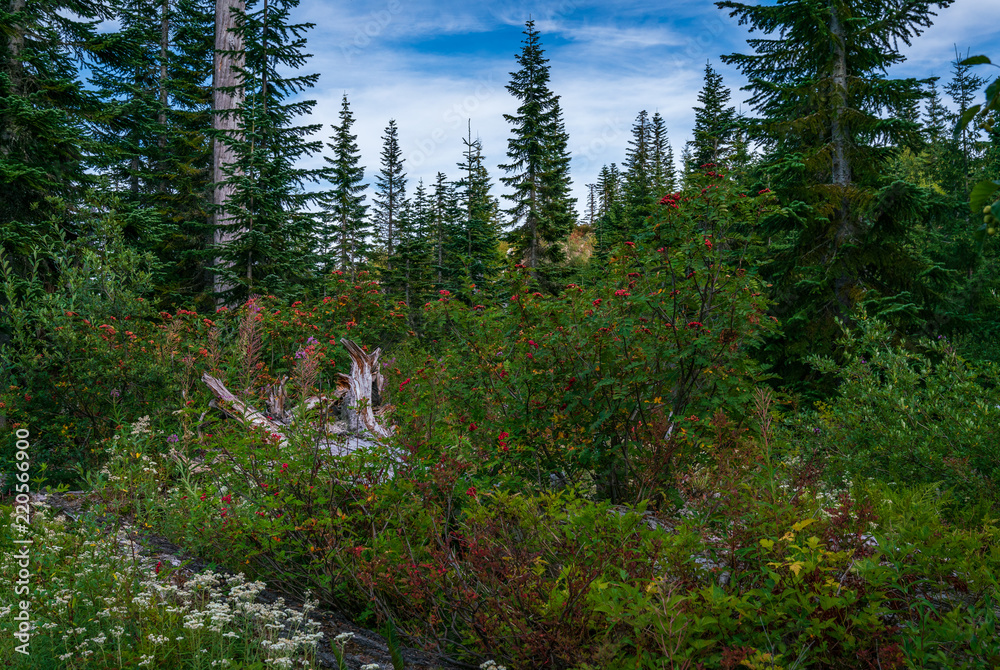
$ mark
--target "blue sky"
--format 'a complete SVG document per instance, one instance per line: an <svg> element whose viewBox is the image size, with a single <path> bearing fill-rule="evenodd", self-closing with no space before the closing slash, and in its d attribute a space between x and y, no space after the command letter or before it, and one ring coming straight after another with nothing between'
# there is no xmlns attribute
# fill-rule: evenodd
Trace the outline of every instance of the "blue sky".
<svg viewBox="0 0 1000 670"><path fill-rule="evenodd" d="M738 108L745 94L738 89L745 83L739 72L720 63L720 54L745 51L748 31L705 0L634 3L611 0L555 0L551 2L426 0L303 0L294 18L317 24L307 37L313 58L306 67L322 76L308 97L317 99L312 121L324 123L324 138L338 121L341 96L346 92L357 120L354 127L369 180L377 169L383 131L390 117L397 121L411 192L419 177L430 183L439 170L455 179L469 119L474 136L480 136L493 179L503 174L495 167L504 161L509 128L502 115L515 112L517 102L504 88L515 68L526 18L534 17L551 70L551 88L561 96L573 159L572 176L581 214L586 184L594 181L601 165L623 160L631 126L640 109L663 114L676 155L690 136L696 100L707 59L723 75ZM935 24L904 51L909 60L892 72L895 76L947 76L956 45L1000 60L1000 3L993 0L960 0L940 13Z"/></svg>

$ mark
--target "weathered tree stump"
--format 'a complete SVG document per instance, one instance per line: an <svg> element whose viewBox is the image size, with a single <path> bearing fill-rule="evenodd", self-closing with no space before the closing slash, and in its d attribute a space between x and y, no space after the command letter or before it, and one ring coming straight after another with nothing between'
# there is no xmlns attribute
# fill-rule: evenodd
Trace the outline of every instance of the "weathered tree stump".
<svg viewBox="0 0 1000 670"><path fill-rule="evenodd" d="M353 341L343 338L341 342L347 350L352 362L350 374L340 374L337 386L330 395L310 396L293 408L289 406L288 376L266 389L266 413L258 410L228 390L222 381L204 372L201 380L213 391L218 409L246 426L263 428L271 435L278 438L280 447L287 444L286 432L296 419L320 408L319 417L338 416L338 408L343 419L329 423L324 420L320 428L318 442L334 455L344 455L359 447L377 444L393 434L393 429L382 424L381 419L391 410L390 406L382 404L385 380L377 368L381 349L368 353Z"/></svg>

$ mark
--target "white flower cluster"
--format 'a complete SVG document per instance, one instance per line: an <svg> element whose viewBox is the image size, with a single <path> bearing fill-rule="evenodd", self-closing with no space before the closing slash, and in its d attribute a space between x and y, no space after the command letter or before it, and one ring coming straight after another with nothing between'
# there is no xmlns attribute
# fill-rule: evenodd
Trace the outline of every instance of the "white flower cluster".
<svg viewBox="0 0 1000 670"><path fill-rule="evenodd" d="M235 640L242 640L249 658L276 668L307 666L321 637L318 624L307 616L319 603L307 600L301 612L286 606L281 598L271 605L255 602L266 585L261 581L248 582L242 574L226 576L209 571L188 576L187 581L155 574L156 558L142 557L140 548L123 530L115 534L97 533L83 541L41 512L32 527L36 535L36 552L50 555L49 565L68 565L71 556L73 568L46 574L35 590L37 601L46 605L35 612L39 628L63 631L53 638L62 640L63 653L55 655L64 663L115 653L110 644L142 655L134 667L157 667L156 655L148 652L163 645L189 647L189 651L206 647L225 648ZM95 614L83 625L65 628L59 623L72 620L69 611L91 610ZM0 553L0 572L9 572L16 562L10 552ZM0 617L8 615L15 607L0 592ZM205 660L204 666L227 667L233 663L227 659ZM208 644L214 638L227 644ZM137 626L142 639L134 637Z"/></svg>

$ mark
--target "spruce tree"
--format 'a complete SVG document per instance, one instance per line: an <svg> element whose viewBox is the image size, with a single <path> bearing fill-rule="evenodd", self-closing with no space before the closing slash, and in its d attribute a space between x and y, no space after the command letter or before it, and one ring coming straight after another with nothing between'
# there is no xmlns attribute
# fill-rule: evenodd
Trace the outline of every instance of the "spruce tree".
<svg viewBox="0 0 1000 670"><path fill-rule="evenodd" d="M905 2L845 0L791 0L774 5L751 5L727 0L716 4L766 36L747 40L754 53L723 56L723 62L738 66L749 79L750 103L761 117L754 124L767 152L766 163L772 187L787 206L766 222L766 233L772 241L764 268L776 286L779 315L784 319L785 339L772 343L780 360L789 361L821 342L833 342L834 318L848 319L859 302L866 298L875 310L890 315L901 328L920 324L919 311L929 309L942 287L940 268L928 257L920 223L930 208L929 194L915 186L887 178L889 163L900 147L911 146L919 139L916 124L882 115L922 96L918 80L886 78L885 70L904 59L898 48L931 24L934 8L948 6L951 0Z"/></svg>
<svg viewBox="0 0 1000 670"><path fill-rule="evenodd" d="M458 199L454 184L449 181L444 173L437 172L430 200L430 227L428 231L432 250L432 263L434 270L436 290L457 290L461 274L461 259L455 254L450 253L461 239L458 222L460 214Z"/></svg>
<svg viewBox="0 0 1000 670"><path fill-rule="evenodd" d="M431 201L421 178L418 182L412 199L404 201L398 221L398 235L390 265L392 269L385 273L386 290L395 298L403 301L408 306L410 329L416 329L420 322L420 311L431 290L432 276L432 250L428 234L432 227Z"/></svg>
<svg viewBox="0 0 1000 670"><path fill-rule="evenodd" d="M170 106L166 111L167 135L158 175L164 190L158 189L154 197L155 205L169 224L156 250L164 271L163 281L156 287L162 303L191 304L209 308L210 280L206 269L212 260L207 241L212 238L211 198L212 146L211 142L212 106L211 82L214 52L214 41L211 29L214 19L214 2L210 0L178 0L170 19L170 49L166 66L166 82Z"/></svg>
<svg viewBox="0 0 1000 670"><path fill-rule="evenodd" d="M955 59L952 63L952 78L944 87L945 92L949 95L955 108L956 119L965 115L972 106L979 92L987 82L986 78L971 73L971 65L965 63L956 48ZM973 181L972 173L975 163L982 153L983 149L980 128L972 123L959 129L958 144L962 159L962 199L967 198Z"/></svg>
<svg viewBox="0 0 1000 670"><path fill-rule="evenodd" d="M118 31L100 35L101 62L94 67L91 81L106 106L94 125L95 163L115 195L117 212L125 223L124 238L139 251L155 254L154 279L161 301L187 304L206 298L205 241L208 234L208 187L211 156L207 129L210 124L210 84L213 50L211 31L214 7L209 0L179 0L175 9L169 0L160 0L151 13L149 4L128 0L117 6Z"/></svg>
<svg viewBox="0 0 1000 670"><path fill-rule="evenodd" d="M600 172L596 186L598 201L598 213L594 229L596 250L599 257L603 257L609 249L625 239L627 230L627 220L624 201L622 177L617 164L613 163L609 166L603 166Z"/></svg>
<svg viewBox="0 0 1000 670"><path fill-rule="evenodd" d="M728 157L732 152L732 142L736 124L736 112L734 106L726 106L731 97L731 90L724 85L722 76L713 69L709 61L705 66L703 86L698 96L699 106L694 107L695 119L693 138L689 143L691 164L687 166L687 170L696 169L705 164L711 164L726 167Z"/></svg>
<svg viewBox="0 0 1000 670"><path fill-rule="evenodd" d="M357 136L350 132L355 120L345 93L339 115L340 124L334 127L334 133L328 146L333 153L333 157L325 157L330 169L331 188L321 201L324 208L324 229L322 249L327 265L353 274L367 261L368 241L368 227L366 216L368 206L364 204L365 198L364 167L359 165L361 156L356 142Z"/></svg>
<svg viewBox="0 0 1000 670"><path fill-rule="evenodd" d="M652 138L651 148L653 197L656 201L669 193L676 191L677 187L676 173L673 150L669 140L665 121L659 112L655 112L651 120Z"/></svg>
<svg viewBox="0 0 1000 670"><path fill-rule="evenodd" d="M566 134L557 97L549 89L549 69L533 20L526 22L522 51L516 59L520 69L512 74L507 89L520 103L515 115L504 114L504 118L512 125L512 135L507 142L509 163L499 166L509 174L500 180L514 192L504 196L513 203L508 212L516 228L510 237L516 254L524 259L529 267L536 270L545 261L557 261L563 256L559 243L566 238L574 222L573 200L570 196L568 138Z"/></svg>
<svg viewBox="0 0 1000 670"><path fill-rule="evenodd" d="M654 203L653 160L653 134L647 111L643 110L638 114L632 129L632 137L629 141L626 153L624 184L624 191L626 214L628 221L624 235L629 238L633 238L644 231L647 217L652 213Z"/></svg>
<svg viewBox="0 0 1000 670"><path fill-rule="evenodd" d="M99 111L97 97L85 90L77 74L80 55L92 54L95 21L109 17L100 3L83 0L11 0L7 11L0 12L0 189L0 248L17 273L27 272L34 252L61 236L72 238L79 234L79 220L86 215L83 199L85 189L93 183L86 160L90 149L85 123ZM39 270L48 282L56 281L51 266L43 257Z"/></svg>
<svg viewBox="0 0 1000 670"><path fill-rule="evenodd" d="M394 244L398 235L398 221L403 203L406 198L406 176L403 170L404 159L399 145L398 130L394 119L391 118L384 132L380 171L376 175L376 192L374 196L373 219L375 232L386 256L386 267L391 271L391 262L395 252Z"/></svg>
<svg viewBox="0 0 1000 670"><path fill-rule="evenodd" d="M224 264L217 268L226 288L220 297L230 304L258 291L286 296L302 295L314 285L317 261L314 250L318 224L309 207L319 196L304 189L307 182L319 182L325 175L325 170L297 167L300 160L322 151L322 141L308 139L320 129L319 124L294 125L296 118L310 113L315 100L288 100L314 86L318 74L300 74L307 59L305 34L314 24L291 24L289 14L298 0L268 0L261 3L248 3L246 13L238 12L237 29L245 47L245 63L238 74L243 95L239 110L238 133L219 135L215 140L225 142L233 152L234 162L223 167L231 193L225 205L225 225L229 240L219 252Z"/></svg>
<svg viewBox="0 0 1000 670"><path fill-rule="evenodd" d="M473 139L470 125L468 135L463 141L464 146L463 161L457 164L462 176L455 184L458 193L461 217L454 245L453 253L460 258L464 269L462 280L480 286L495 273L498 259L499 203L490 193L491 185L483 154L482 143L479 138Z"/></svg>

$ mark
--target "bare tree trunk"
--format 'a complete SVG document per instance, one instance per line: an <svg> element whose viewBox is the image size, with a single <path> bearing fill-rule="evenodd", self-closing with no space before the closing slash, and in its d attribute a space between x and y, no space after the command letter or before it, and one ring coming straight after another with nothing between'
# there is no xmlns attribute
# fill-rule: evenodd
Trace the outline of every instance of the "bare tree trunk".
<svg viewBox="0 0 1000 670"><path fill-rule="evenodd" d="M160 56L159 81L159 101L160 107L157 120L160 127L160 135L158 139L158 145L161 151L165 149L167 141L167 117L168 95L167 87L170 14L170 0L162 0L161 11ZM162 193L167 190L167 184L163 176L166 166L162 162L158 167L161 176L158 189ZM161 152L161 161L163 156Z"/></svg>
<svg viewBox="0 0 1000 670"><path fill-rule="evenodd" d="M846 38L836 0L831 0L830 5L830 29L833 39L831 46L834 56L833 69L831 73L831 96L834 107L831 127L832 157L832 183L838 187L840 201L834 214L838 221L833 252L833 258L845 244L849 244L857 237L857 227L848 197L852 179L852 172L848 153L851 140L849 129L845 127L844 120L848 105L848 79L846 49ZM842 271L835 281L835 293L838 304L846 311L853 307L857 277Z"/></svg>
<svg viewBox="0 0 1000 670"><path fill-rule="evenodd" d="M10 66L11 89L18 93L22 92L20 88L23 78L23 65L21 61L21 55L24 45L24 25L16 24L8 39L8 49L10 61ZM10 0L9 11L13 14L23 11L25 7L25 0Z"/></svg>
<svg viewBox="0 0 1000 670"><path fill-rule="evenodd" d="M851 169L847 154L848 145L850 140L848 132L843 123L843 118L848 104L847 87L846 39L837 8L831 4L831 19L830 28L834 39L831 47L834 53L834 60L832 76L832 95L835 107L832 123L832 182L838 186L847 187L851 182Z"/></svg>
<svg viewBox="0 0 1000 670"><path fill-rule="evenodd" d="M235 136L239 121L238 108L244 100L238 69L244 66L244 48L241 35L235 32L237 13L245 10L245 0L216 0L215 33L215 52L213 74L213 129L230 137ZM215 213L214 218L214 243L217 248L224 246L237 237L238 232L223 229L232 218L225 208L234 191L233 186L225 183L226 177L224 167L235 162L235 151L226 143L215 139L213 143L213 172ZM232 288L217 274L213 282L216 293ZM225 264L218 256L215 262L217 269Z"/></svg>

